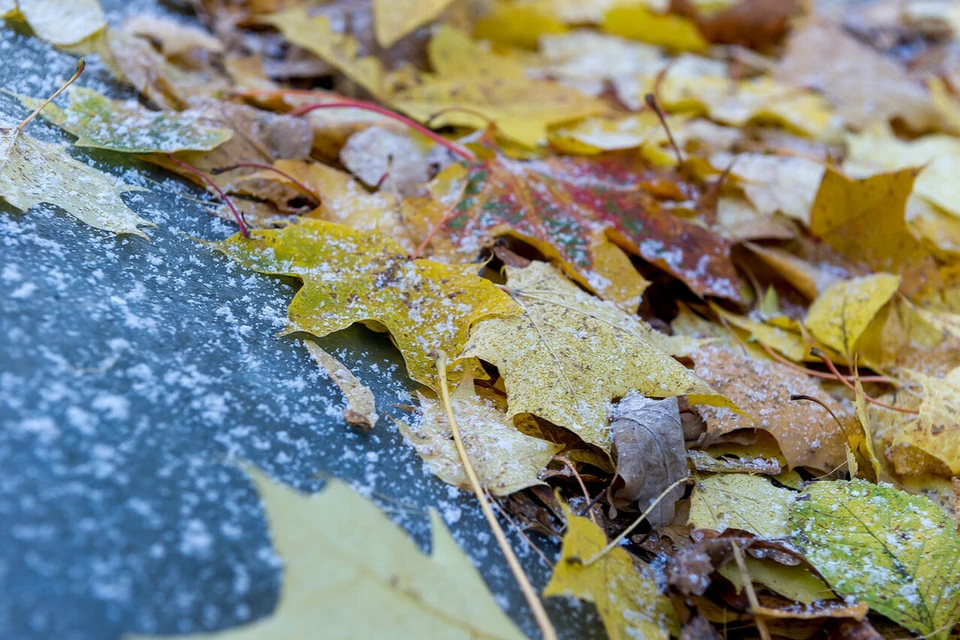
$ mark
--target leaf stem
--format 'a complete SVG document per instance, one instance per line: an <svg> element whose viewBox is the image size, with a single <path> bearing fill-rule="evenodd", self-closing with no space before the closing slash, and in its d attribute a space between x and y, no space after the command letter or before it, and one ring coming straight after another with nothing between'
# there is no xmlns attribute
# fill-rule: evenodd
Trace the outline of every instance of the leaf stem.
<svg viewBox="0 0 960 640"><path fill-rule="evenodd" d="M755 342L772 358L784 365L792 369L813 377L837 381L845 380L849 381L851 377L841 375L839 380L834 373L822 372L806 368L788 360L776 352L769 346L759 341ZM891 384L898 384L894 379L884 376L860 376L860 380L864 382L871 382Z"/></svg>
<svg viewBox="0 0 960 640"><path fill-rule="evenodd" d="M466 452L450 400L446 374L447 357L445 352L440 351L435 364L438 372L440 394L459 456L472 489L479 501L485 517L532 612L541 631L544 640L557 640L556 632L535 590L529 581L509 543L493 511Z"/></svg>
<svg viewBox="0 0 960 640"><path fill-rule="evenodd" d="M233 204L231 199L226 195L218 185L203 172L189 164L174 157L172 153L168 153L168 158L177 165L200 178L207 184L214 189L223 202L229 207L236 221L241 232L245 237L249 237L249 230L240 213Z"/></svg>
<svg viewBox="0 0 960 640"><path fill-rule="evenodd" d="M43 102L25 119L17 125L16 130L20 132L48 105L58 96L77 80L83 72L85 68L85 59L81 57L77 62L75 71L71 78Z"/></svg>
<svg viewBox="0 0 960 640"><path fill-rule="evenodd" d="M732 548L735 560L738 566L751 609L761 640L773 640L765 621L759 612L760 606L755 590L741 551L736 542L732 540Z"/></svg>
<svg viewBox="0 0 960 640"><path fill-rule="evenodd" d="M579 484L588 505L592 503L593 501L582 478L571 460L565 456L559 455L555 455L553 459L561 463L571 471ZM597 524L596 518L591 508L588 512L589 517L594 524Z"/></svg>
<svg viewBox="0 0 960 640"><path fill-rule="evenodd" d="M837 369L833 362L821 349L815 347L810 350L812 355L822 360L835 377L850 390L856 393L856 389ZM880 407L903 413L915 415L919 415L919 410L899 407L882 402L868 395L864 394L864 399L868 402Z"/></svg>
<svg viewBox="0 0 960 640"><path fill-rule="evenodd" d="M681 485L689 482L693 480L692 476L688 475L676 481L663 490L653 503L630 525L605 547L599 552L591 558L583 562L583 566L590 566L619 545L621 541L646 519L665 497L674 489Z"/></svg>
<svg viewBox="0 0 960 640"><path fill-rule="evenodd" d="M302 115L318 109L343 108L355 108L376 113L395 120L422 134L468 162L476 162L477 158L472 152L450 141L417 122L391 110L376 104L352 100L341 100L333 102L314 103L298 107L289 112L289 115L296 116Z"/></svg>
<svg viewBox="0 0 960 640"><path fill-rule="evenodd" d="M290 182L306 195L310 196L318 205L323 201L314 191L288 173L270 165L265 163L251 162L243 162L210 171L215 175L231 171L240 168L256 168L275 172Z"/></svg>

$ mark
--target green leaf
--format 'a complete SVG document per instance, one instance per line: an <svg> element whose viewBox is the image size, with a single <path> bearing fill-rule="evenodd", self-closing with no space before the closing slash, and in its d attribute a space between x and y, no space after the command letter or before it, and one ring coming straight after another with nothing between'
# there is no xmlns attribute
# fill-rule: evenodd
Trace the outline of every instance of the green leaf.
<svg viewBox="0 0 960 640"><path fill-rule="evenodd" d="M547 597L569 595L594 603L611 640L618 640L630 638L661 639L665 640L678 631L676 614L668 598L660 592L652 570L647 564L637 566L625 550L617 547L591 564L585 566L584 561L591 559L607 545L607 539L602 529L587 518L572 515L565 504L564 509L567 516L567 529L562 542L561 558L557 563L550 581L542 594Z"/></svg>
<svg viewBox="0 0 960 640"><path fill-rule="evenodd" d="M862 480L813 483L796 501L790 515L791 539L836 592L863 600L874 610L912 631L934 638L948 638L950 627L960 619L960 535L955 531L956 523L939 507L924 496L912 496L889 485L877 486Z"/></svg>
<svg viewBox="0 0 960 640"><path fill-rule="evenodd" d="M212 150L233 136L232 130L205 125L197 113L189 111L151 111L134 102L115 101L93 90L81 87L70 87L70 105L64 110L51 103L40 112L43 117L79 138L74 145L100 148L129 153L170 153L187 150L203 151ZM15 95L27 108L34 109L42 104L42 100Z"/></svg>
<svg viewBox="0 0 960 640"><path fill-rule="evenodd" d="M149 239L138 227L153 224L137 215L127 207L120 197L121 193L137 189L68 156L63 146L45 142L29 137L13 126L0 127L0 197L21 211L26 211L37 204L46 203L57 205L88 225L119 234L130 233Z"/></svg>
<svg viewBox="0 0 960 640"><path fill-rule="evenodd" d="M431 510L433 529L432 555L427 556L373 504L339 481L331 479L319 494L310 496L274 483L258 471L250 473L263 499L275 547L285 563L280 600L272 615L236 630L188 636L194 638L277 640L322 637L328 640L362 638L396 638L519 639L524 637L499 608L476 569L454 541L437 514Z"/></svg>
<svg viewBox="0 0 960 640"><path fill-rule="evenodd" d="M796 494L789 490L776 487L763 477L739 474L719 474L698 479L691 497L689 522L698 528L712 529L721 532L728 528L743 529L763 538L779 538L788 536L787 517Z"/></svg>

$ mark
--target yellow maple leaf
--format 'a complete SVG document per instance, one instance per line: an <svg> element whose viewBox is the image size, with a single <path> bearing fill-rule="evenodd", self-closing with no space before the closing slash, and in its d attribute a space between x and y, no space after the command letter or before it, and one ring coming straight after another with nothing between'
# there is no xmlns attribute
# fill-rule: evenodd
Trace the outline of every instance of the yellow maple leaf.
<svg viewBox="0 0 960 640"><path fill-rule="evenodd" d="M379 44L385 48L389 47L401 38L416 28L432 20L440 14L454 0L373 0L374 26L376 37Z"/></svg>
<svg viewBox="0 0 960 640"><path fill-rule="evenodd" d="M411 260L394 240L377 233L361 233L344 226L314 219L305 219L280 229L252 231L249 239L239 234L212 246L246 267L264 273L280 274L298 277L305 283L290 304L288 332L303 331L321 337L359 323L387 329L403 355L411 378L431 386L436 384L435 353L441 351L458 353L465 345L470 325L491 315L518 315L523 310L491 282L476 275L477 267L472 265L443 265L427 260Z"/></svg>
<svg viewBox="0 0 960 640"><path fill-rule="evenodd" d="M960 368L956 368L942 378L937 378L915 371L907 371L908 375L923 386L924 396L919 407L920 413L918 419L902 427L895 435L894 442L906 444L916 447L946 464L954 475L960 474Z"/></svg>
<svg viewBox="0 0 960 640"><path fill-rule="evenodd" d="M498 1L494 5L492 11L476 22L473 32L475 38L528 49L535 50L539 43L540 36L546 34L562 34L570 29L554 15L549 0L519 3Z"/></svg>
<svg viewBox="0 0 960 640"><path fill-rule="evenodd" d="M607 545L607 538L602 529L587 518L572 515L568 506L563 507L567 520L567 530L563 538L560 560L556 564L550 581L543 591L544 596L573 596L594 603L611 640L624 640L638 638L667 640L672 634L678 634L678 620L669 599L660 591L648 565L635 565L629 554L621 548L615 548L588 566L583 562L591 559Z"/></svg>
<svg viewBox="0 0 960 640"><path fill-rule="evenodd" d="M897 271L922 257L919 243L912 234L905 220L906 203L919 170L914 168L879 174L861 179L853 179L834 169L828 167L820 186L810 217L810 231L842 254L865 263L875 270Z"/></svg>
<svg viewBox="0 0 960 640"><path fill-rule="evenodd" d="M830 287L812 303L808 311L804 324L814 337L825 345L848 357L854 352L857 342L880 310L893 296L900 284L900 277L887 273L878 273L872 275L838 282Z"/></svg>
<svg viewBox="0 0 960 640"><path fill-rule="evenodd" d="M476 357L496 365L504 378L508 397L508 415L532 414L575 432L585 441L609 452L611 448L607 425L610 400L634 389L649 397L687 395L692 403L704 403L735 408L733 404L704 383L667 354L669 338L658 333L635 317L582 291L546 263L535 262L525 269L507 268L507 285L513 298L523 310L523 315L491 319L478 324L460 358Z"/></svg>

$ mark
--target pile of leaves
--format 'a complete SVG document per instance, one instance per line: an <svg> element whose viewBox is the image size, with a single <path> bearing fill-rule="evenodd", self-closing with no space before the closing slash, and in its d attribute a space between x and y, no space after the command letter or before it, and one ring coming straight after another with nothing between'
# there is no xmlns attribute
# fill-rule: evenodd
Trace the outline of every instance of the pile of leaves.
<svg viewBox="0 0 960 640"><path fill-rule="evenodd" d="M346 422L359 429L399 429L438 478L489 499L535 549L540 535L563 541L544 597L573 596L594 603L611 638L804 637L948 637L960 614L960 213L960 9L951 2L891 0L825 16L799 0L586 1L422 0L317 3L304 0L192 0L207 29L145 15L108 29L96 1L0 1L0 11L60 48L97 55L143 99L120 103L76 84L66 105L18 95L25 106L77 137L75 144L136 154L210 188L221 201L215 213L238 223L236 235L210 245L250 270L298 278L303 285L290 303L288 333L326 336L358 323L391 336L421 390L407 420L378 425L374 397L343 364L311 343L310 351L347 396ZM438 520L432 556L424 556L367 501L335 482L313 501L255 475L285 567L282 600L273 616L235 633L241 637L368 637L520 637ZM146 235L118 195L129 188L24 133L30 119L0 128L0 197L22 210L46 201L107 232ZM549 621L536 616L545 637L554 633Z"/></svg>

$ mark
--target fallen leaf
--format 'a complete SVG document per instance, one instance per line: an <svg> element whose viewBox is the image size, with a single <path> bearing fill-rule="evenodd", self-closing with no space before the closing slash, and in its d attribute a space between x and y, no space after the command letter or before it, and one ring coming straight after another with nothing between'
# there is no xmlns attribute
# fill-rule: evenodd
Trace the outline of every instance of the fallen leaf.
<svg viewBox="0 0 960 640"><path fill-rule="evenodd" d="M433 185L436 196L451 208L451 216L437 235L452 242L452 250L446 250L437 242L433 243L434 254L441 258L475 260L479 249L490 244L500 235L514 236L530 243L547 258L557 263L567 275L627 309L635 310L648 283L635 269L626 253L611 241L604 230L607 226L587 203L581 204L574 191L576 187L553 176L549 168L499 157L495 161L463 167L456 164L438 176Z"/></svg>
<svg viewBox="0 0 960 640"><path fill-rule="evenodd" d="M630 4L622 4L614 7L607 11L603 19L602 27L607 33L642 41L676 51L704 52L710 45L701 34L695 23L684 17L672 14L663 14L652 11L643 3L634 2Z"/></svg>
<svg viewBox="0 0 960 640"><path fill-rule="evenodd" d="M38 37L56 46L66 46L75 45L97 34L107 27L107 22L98 0L12 0L4 12L0 6L0 13L8 12L15 6L19 13Z"/></svg>
<svg viewBox="0 0 960 640"><path fill-rule="evenodd" d="M825 169L822 164L805 158L790 156L767 155L756 153L742 153L734 156L724 154L711 157L711 163L719 167L732 166L732 174L743 181L739 184L748 200L763 216L771 216L778 212L809 226L811 212Z"/></svg>
<svg viewBox="0 0 960 640"><path fill-rule="evenodd" d="M373 0L374 27L378 43L384 48L388 48L401 38L418 27L431 21L439 15L447 6L451 4L452 0Z"/></svg>
<svg viewBox="0 0 960 640"><path fill-rule="evenodd" d="M544 484L537 476L564 446L526 435L517 429L512 420L489 401L476 394L472 378L466 376L451 395L450 399L468 456L482 486L497 496L505 496L525 488ZM419 425L408 425L402 421L397 423L400 431L421 457L432 472L445 482L469 491L469 483L453 439L446 413L439 400L418 393L423 417Z"/></svg>
<svg viewBox="0 0 960 640"><path fill-rule="evenodd" d="M802 259L787 251L774 247L761 245L751 242L745 242L745 246L805 297L812 300L840 278L836 269L828 268L821 268L821 266Z"/></svg>
<svg viewBox="0 0 960 640"><path fill-rule="evenodd" d="M801 0L741 0L737 2L699 2L688 0L675 1L671 2L673 11L677 11L677 5L694 5L692 15L681 11L681 15L687 15L696 22L699 30L708 41L715 43L731 44L765 50L779 43L790 29L792 20L803 10L805 3ZM702 6L698 12L696 5L704 4L716 10L704 12Z"/></svg>
<svg viewBox="0 0 960 640"><path fill-rule="evenodd" d="M374 395L370 388L362 384L345 365L315 343L310 341L305 341L306 348L314 360L341 391L346 401L346 406L343 412L344 421L350 425L362 430L370 430L374 428L378 420L375 399Z"/></svg>
<svg viewBox="0 0 960 640"><path fill-rule="evenodd" d="M806 564L790 565L757 558L748 555L743 559L751 582L762 586L791 600L805 605L801 611L794 612L801 620L805 616L820 618L830 614L822 608L813 607L814 603L835 600L835 594ZM739 594L743 591L744 581L738 566L734 563L728 563L718 567L717 572L733 584ZM865 617L867 612L866 603L858 603L857 609L841 613L831 612L838 617L856 616ZM786 611L764 608L773 617L789 617ZM756 614L757 610L751 612Z"/></svg>
<svg viewBox="0 0 960 640"><path fill-rule="evenodd" d="M827 167L810 215L810 231L842 254L864 262L877 271L896 271L921 258L921 249L906 223L905 215L907 199L911 192L919 169L906 169L889 173L884 173L861 179L852 179L837 170Z"/></svg>
<svg viewBox="0 0 960 640"><path fill-rule="evenodd" d="M238 234L213 246L245 267L259 272L299 277L305 283L290 303L288 332L303 331L322 337L358 323L387 328L404 357L411 378L429 386L436 384L435 352L459 353L463 349L470 326L478 320L495 315L518 315L522 310L491 282L475 275L476 267L472 265L448 266L425 260L410 261L399 245L389 238L376 233L361 233L343 226L315 219L303 219L297 224L274 230L252 230L249 239Z"/></svg>
<svg viewBox="0 0 960 640"><path fill-rule="evenodd" d="M960 418L960 367L953 370L943 378L936 378L914 371L907 371L908 375L922 385L924 395L919 407L920 413L918 419L900 429L894 439L894 443L907 444L923 451L940 460L949 467L953 474L960 475Z"/></svg>
<svg viewBox="0 0 960 640"><path fill-rule="evenodd" d="M150 39L158 42L160 50L164 57L170 59L188 55L198 50L213 53L224 53L225 48L222 42L212 35L199 28L156 15L136 15L129 18L124 22L123 30L133 35Z"/></svg>
<svg viewBox="0 0 960 640"><path fill-rule="evenodd" d="M687 468L683 433L677 400L673 397L660 400L653 400L631 391L611 410L610 438L612 442L612 452L616 465L616 472L610 490L614 506L636 503L643 512L672 484L687 475ZM679 485L669 492L646 518L653 527L665 526L673 521L675 504L683 495L685 488Z"/></svg>
<svg viewBox="0 0 960 640"><path fill-rule="evenodd" d="M475 23L472 35L475 38L532 50L536 50L542 36L566 33L569 29L560 19L552 14L549 0L545 2L530 2L520 3L499 1L493 4L492 10Z"/></svg>
<svg viewBox="0 0 960 640"><path fill-rule="evenodd" d="M774 486L765 477L740 474L721 474L698 478L691 496L689 523L698 528L712 529L721 532L729 528L744 530L763 538L784 538L788 536L787 520L789 509L794 502L795 492Z"/></svg>
<svg viewBox="0 0 960 640"><path fill-rule="evenodd" d="M790 396L800 394L822 399L840 419L852 424L852 414L822 390L818 383L803 374L776 362L754 360L719 347L705 347L694 358L696 362L694 373L742 409L745 414L739 414L722 407L701 407L697 410L706 419L708 437L717 437L743 429L760 429L775 437L790 468L803 467L829 474L844 462L844 432L822 408L810 403L791 401Z"/></svg>
<svg viewBox="0 0 960 640"><path fill-rule="evenodd" d="M586 442L609 452L611 447L608 431L608 408L611 399L624 396L632 389L650 397L688 396L691 403L707 403L735 407L659 348L655 331L632 316L583 292L547 264L535 262L525 269L506 268L508 288L511 296L523 310L523 315L493 319L478 323L460 358L476 357L497 366L505 381L508 400L508 416L532 414L575 432Z"/></svg>
<svg viewBox="0 0 960 640"><path fill-rule="evenodd" d="M632 638L659 639L664 640L677 633L679 624L670 601L661 592L652 571L648 565L635 563L624 549L617 547L587 566L584 562L591 559L607 545L607 539L603 530L586 518L573 515L564 503L563 507L567 520L567 529L563 538L560 560L556 564L550 581L543 591L544 596L572 596L594 603L611 640L625 640Z"/></svg>
<svg viewBox="0 0 960 640"><path fill-rule="evenodd" d="M131 153L167 153L187 150L208 151L230 139L234 132L228 129L208 126L201 121L196 111L151 111L134 102L126 103L110 99L94 90L81 87L70 87L70 105L64 110L51 103L40 112L43 117L77 137L76 146L86 146ZM17 96L26 107L34 110L44 102L33 98Z"/></svg>
<svg viewBox="0 0 960 640"><path fill-rule="evenodd" d="M11 205L24 212L41 203L54 204L90 226L118 234L131 234L150 239L139 227L152 224L129 209L120 197L121 193L137 189L68 156L65 147L32 138L14 126L0 126L0 196Z"/></svg>
<svg viewBox="0 0 960 640"><path fill-rule="evenodd" d="M887 273L878 273L872 275L841 281L832 285L811 304L803 324L816 339L845 356L854 354L856 344L880 310L893 296L900 284L900 277Z"/></svg>
<svg viewBox="0 0 960 640"><path fill-rule="evenodd" d="M376 126L370 126L351 135L338 153L342 165L368 187L378 187L382 184L386 190L404 197L412 196L422 192L426 183L437 173L453 161L452 154L438 145L425 144L409 135L398 133Z"/></svg>
<svg viewBox="0 0 960 640"><path fill-rule="evenodd" d="M938 134L924 136L911 141L897 139L888 126L874 126L857 135L847 137L848 152L844 167L847 172L858 177L872 174L882 170L895 171L923 167L914 184L914 196L919 197L960 218L960 191L954 179L960 170L960 140L953 136Z"/></svg>
<svg viewBox="0 0 960 640"><path fill-rule="evenodd" d="M938 507L925 497L913 496L887 485L876 485L861 480L812 483L796 501L790 515L791 539L837 593L855 597L868 603L872 609L912 631L933 638L947 638L953 625L960 619L960 591L954 586L960 583L960 539L954 522Z"/></svg>
<svg viewBox="0 0 960 640"><path fill-rule="evenodd" d="M257 470L250 473L263 501L273 542L284 564L279 603L273 613L257 622L231 630L172 638L264 639L314 637L319 631L324 638L339 639L362 637L428 637L520 639L524 637L496 603L470 559L459 548L435 511L430 511L433 534L432 555L427 555L375 505L337 479L329 479L321 492L313 497L274 483ZM148 636L131 636L145 640Z"/></svg>

